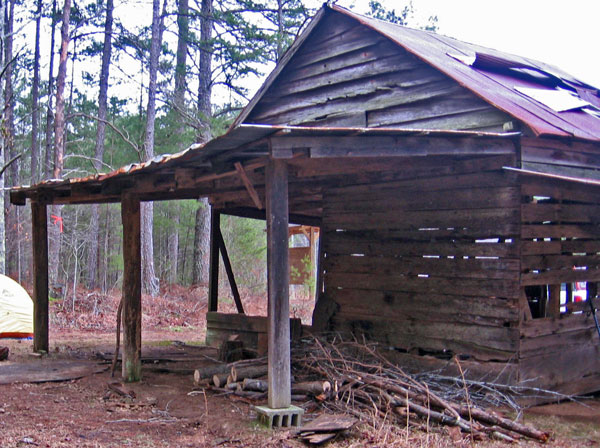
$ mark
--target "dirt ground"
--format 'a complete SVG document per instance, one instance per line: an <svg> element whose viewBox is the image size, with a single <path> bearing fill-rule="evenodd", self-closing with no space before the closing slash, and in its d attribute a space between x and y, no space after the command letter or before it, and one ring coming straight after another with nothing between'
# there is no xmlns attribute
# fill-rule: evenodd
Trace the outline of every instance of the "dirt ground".
<svg viewBox="0 0 600 448"><path fill-rule="evenodd" d="M123 397L111 391L108 384L120 377L111 378L108 371L64 382L27 383L0 385L0 447L228 447L294 447L307 446L294 438L293 432L285 429L268 430L258 425L252 404L238 397L194 387L192 375L160 372L164 364L143 363L143 380L139 383L123 385L132 397ZM53 304L50 353L42 359L32 356L32 341L0 340L0 345L10 346L10 357L0 365L48 362L54 360L87 360L98 363L100 355L114 351L114 335L110 327L114 300L93 298L95 305L78 300L74 311L66 304ZM185 348L200 356L214 356L214 352L200 346L205 336L202 322L205 309L204 304L182 298L181 306L175 311L172 304L165 309L161 304L151 304L145 307L143 327L153 329L143 331L143 354L161 355L183 350L178 341L194 346ZM370 426L370 422L362 422L330 443L329 447L434 447L461 446L502 447L507 445L496 441L471 442L467 436L423 422L420 429L382 425ZM590 399L581 404L571 403L534 408L525 414L524 422L554 434L547 447L585 447L600 446L600 399ZM326 411L318 402L297 403L306 407L306 422ZM174 363L178 369L200 367L197 355L195 361ZM541 445L537 442L520 441L519 446L531 447Z"/></svg>

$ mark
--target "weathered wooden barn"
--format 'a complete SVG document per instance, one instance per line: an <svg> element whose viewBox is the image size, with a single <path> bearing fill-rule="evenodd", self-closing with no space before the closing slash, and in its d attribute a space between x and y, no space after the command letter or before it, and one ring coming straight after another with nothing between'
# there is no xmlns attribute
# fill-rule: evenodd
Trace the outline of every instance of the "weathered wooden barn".
<svg viewBox="0 0 600 448"><path fill-rule="evenodd" d="M600 104L598 90L551 66L437 35L367 18L336 6L323 6L225 136L182 153L90 178L47 182L11 192L12 203L24 206L27 197L32 203L36 282L36 348L47 347L47 268L46 205L122 202L124 223L125 377L138 379L140 346L139 202L209 196L213 211L210 311L217 312L216 276L219 251L225 254L219 230L219 215L225 214L268 219L270 406L277 408L289 405L288 222L320 226L319 292L313 318L313 330L346 332L380 341L396 350L410 366L437 367L456 354L473 373L511 384L523 382L568 393L600 390L600 342L591 310L595 308L600 269Z"/></svg>

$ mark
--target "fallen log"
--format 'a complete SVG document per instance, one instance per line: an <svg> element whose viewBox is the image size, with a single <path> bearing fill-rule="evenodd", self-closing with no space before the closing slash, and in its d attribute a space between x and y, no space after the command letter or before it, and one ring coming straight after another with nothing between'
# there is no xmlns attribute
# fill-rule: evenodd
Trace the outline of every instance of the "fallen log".
<svg viewBox="0 0 600 448"><path fill-rule="evenodd" d="M301 394L311 395L315 396L324 394L327 395L331 392L331 384L327 381L311 381L309 382L304 382L296 383L292 384L292 393Z"/></svg>
<svg viewBox="0 0 600 448"><path fill-rule="evenodd" d="M213 375L212 380L213 383L215 387L220 388L225 386L231 383L235 383L232 380L231 375L227 373L223 373L221 374L217 374Z"/></svg>
<svg viewBox="0 0 600 448"><path fill-rule="evenodd" d="M267 381L262 380L258 379L248 378L244 378L241 388L244 390L262 392L268 391L268 385Z"/></svg>
<svg viewBox="0 0 600 448"><path fill-rule="evenodd" d="M233 382L237 382L242 381L247 378L258 378L267 375L268 371L268 365L257 365L255 366L240 367L232 366L230 369L230 374Z"/></svg>

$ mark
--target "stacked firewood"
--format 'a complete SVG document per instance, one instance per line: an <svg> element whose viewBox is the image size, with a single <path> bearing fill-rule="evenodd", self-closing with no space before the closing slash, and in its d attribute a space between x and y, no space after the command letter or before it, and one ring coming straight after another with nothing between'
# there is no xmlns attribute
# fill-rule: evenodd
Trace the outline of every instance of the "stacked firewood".
<svg viewBox="0 0 600 448"><path fill-rule="evenodd" d="M418 376L405 373L401 368L390 362L372 345L355 341L332 340L312 338L295 347L292 352L292 400L301 400L315 399L333 412L350 414L365 422L374 422L373 418L405 426L422 426L424 422L452 426L478 440L488 437L511 442L524 436L543 442L549 441L549 434L525 425L497 413L485 409L486 402L479 399L477 394L470 395L470 382L462 378L455 378L455 382L441 381L434 375L424 375ZM215 366L196 371L195 380L197 384L209 378L215 388L253 400L260 400L266 397L268 385L264 378L267 372L266 359L262 358ZM492 388L487 384L488 394Z"/></svg>

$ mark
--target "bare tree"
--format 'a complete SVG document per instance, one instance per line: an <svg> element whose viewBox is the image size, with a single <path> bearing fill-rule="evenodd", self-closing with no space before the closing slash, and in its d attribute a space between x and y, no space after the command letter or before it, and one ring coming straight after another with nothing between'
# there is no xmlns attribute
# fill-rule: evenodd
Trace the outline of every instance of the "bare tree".
<svg viewBox="0 0 600 448"><path fill-rule="evenodd" d="M69 39L69 25L71 4L71 0L65 0L63 10L61 32L61 49L60 54L56 88L56 108L54 124L54 159L53 178L61 178L64 165L65 133L65 106L64 93L66 77ZM51 209L51 218L55 222L50 226L49 239L49 276L51 282L57 283L58 279L58 271L61 235L59 223L62 221L62 206L58 205L53 205Z"/></svg>
<svg viewBox="0 0 600 448"><path fill-rule="evenodd" d="M4 100L2 133L4 131L4 164L8 163L16 154L14 142L14 109L15 105L13 87L13 29L15 0L9 0L3 17L5 33L4 46L4 60L6 64L4 72ZM5 211L6 251L5 268L7 273L18 276L19 272L18 260L19 234L17 207L11 206L8 195L8 191L4 191ZM17 163L12 163L7 172L9 176L5 180L5 185L14 186L19 184L18 176L19 172Z"/></svg>
<svg viewBox="0 0 600 448"><path fill-rule="evenodd" d="M48 93L46 117L45 148L45 165L42 171L45 178L51 177L52 173L52 161L53 144L52 140L53 128L52 124L53 120L53 97L52 93L54 88L54 61L55 41L56 21L55 17L57 12L57 0L53 0L51 24L50 53L49 57L48 88Z"/></svg>
<svg viewBox="0 0 600 448"><path fill-rule="evenodd" d="M159 55L162 39L162 31L164 14L160 13L160 0L153 0L153 10L152 29L149 65L149 75L148 96L144 150L144 156L145 160L151 160L154 156L154 139L155 131L157 78L158 69ZM155 274L154 266L153 243L153 206L152 202L142 203L141 218L142 258L142 281L145 292L154 296L159 293L159 281Z"/></svg>
<svg viewBox="0 0 600 448"><path fill-rule="evenodd" d="M31 183L36 184L39 178L39 168L40 150L38 137L39 129L39 94L40 72L40 32L42 5L42 0L36 0L36 29L35 38L34 61L33 71L32 92L32 96L31 147Z"/></svg>
<svg viewBox="0 0 600 448"><path fill-rule="evenodd" d="M203 125L197 136L197 142L205 142L211 139L210 122L211 113L212 69L211 71L212 55L210 43L212 38L213 24L213 7L212 0L202 0L201 7L201 46L198 78L199 82L197 108L199 119ZM192 279L192 284L208 284L209 246L210 216L210 207L206 199L201 199L196 214L194 234L194 245Z"/></svg>
<svg viewBox="0 0 600 448"><path fill-rule="evenodd" d="M100 74L98 108L98 115L95 148L95 154L93 163L94 167L97 172L101 170L105 146L104 142L106 126L108 85L112 46L113 20L113 0L107 0L106 7L102 61ZM88 289L94 289L97 285L98 257L99 233L99 204L94 204L91 209L90 226L90 244L88 254L87 279Z"/></svg>

